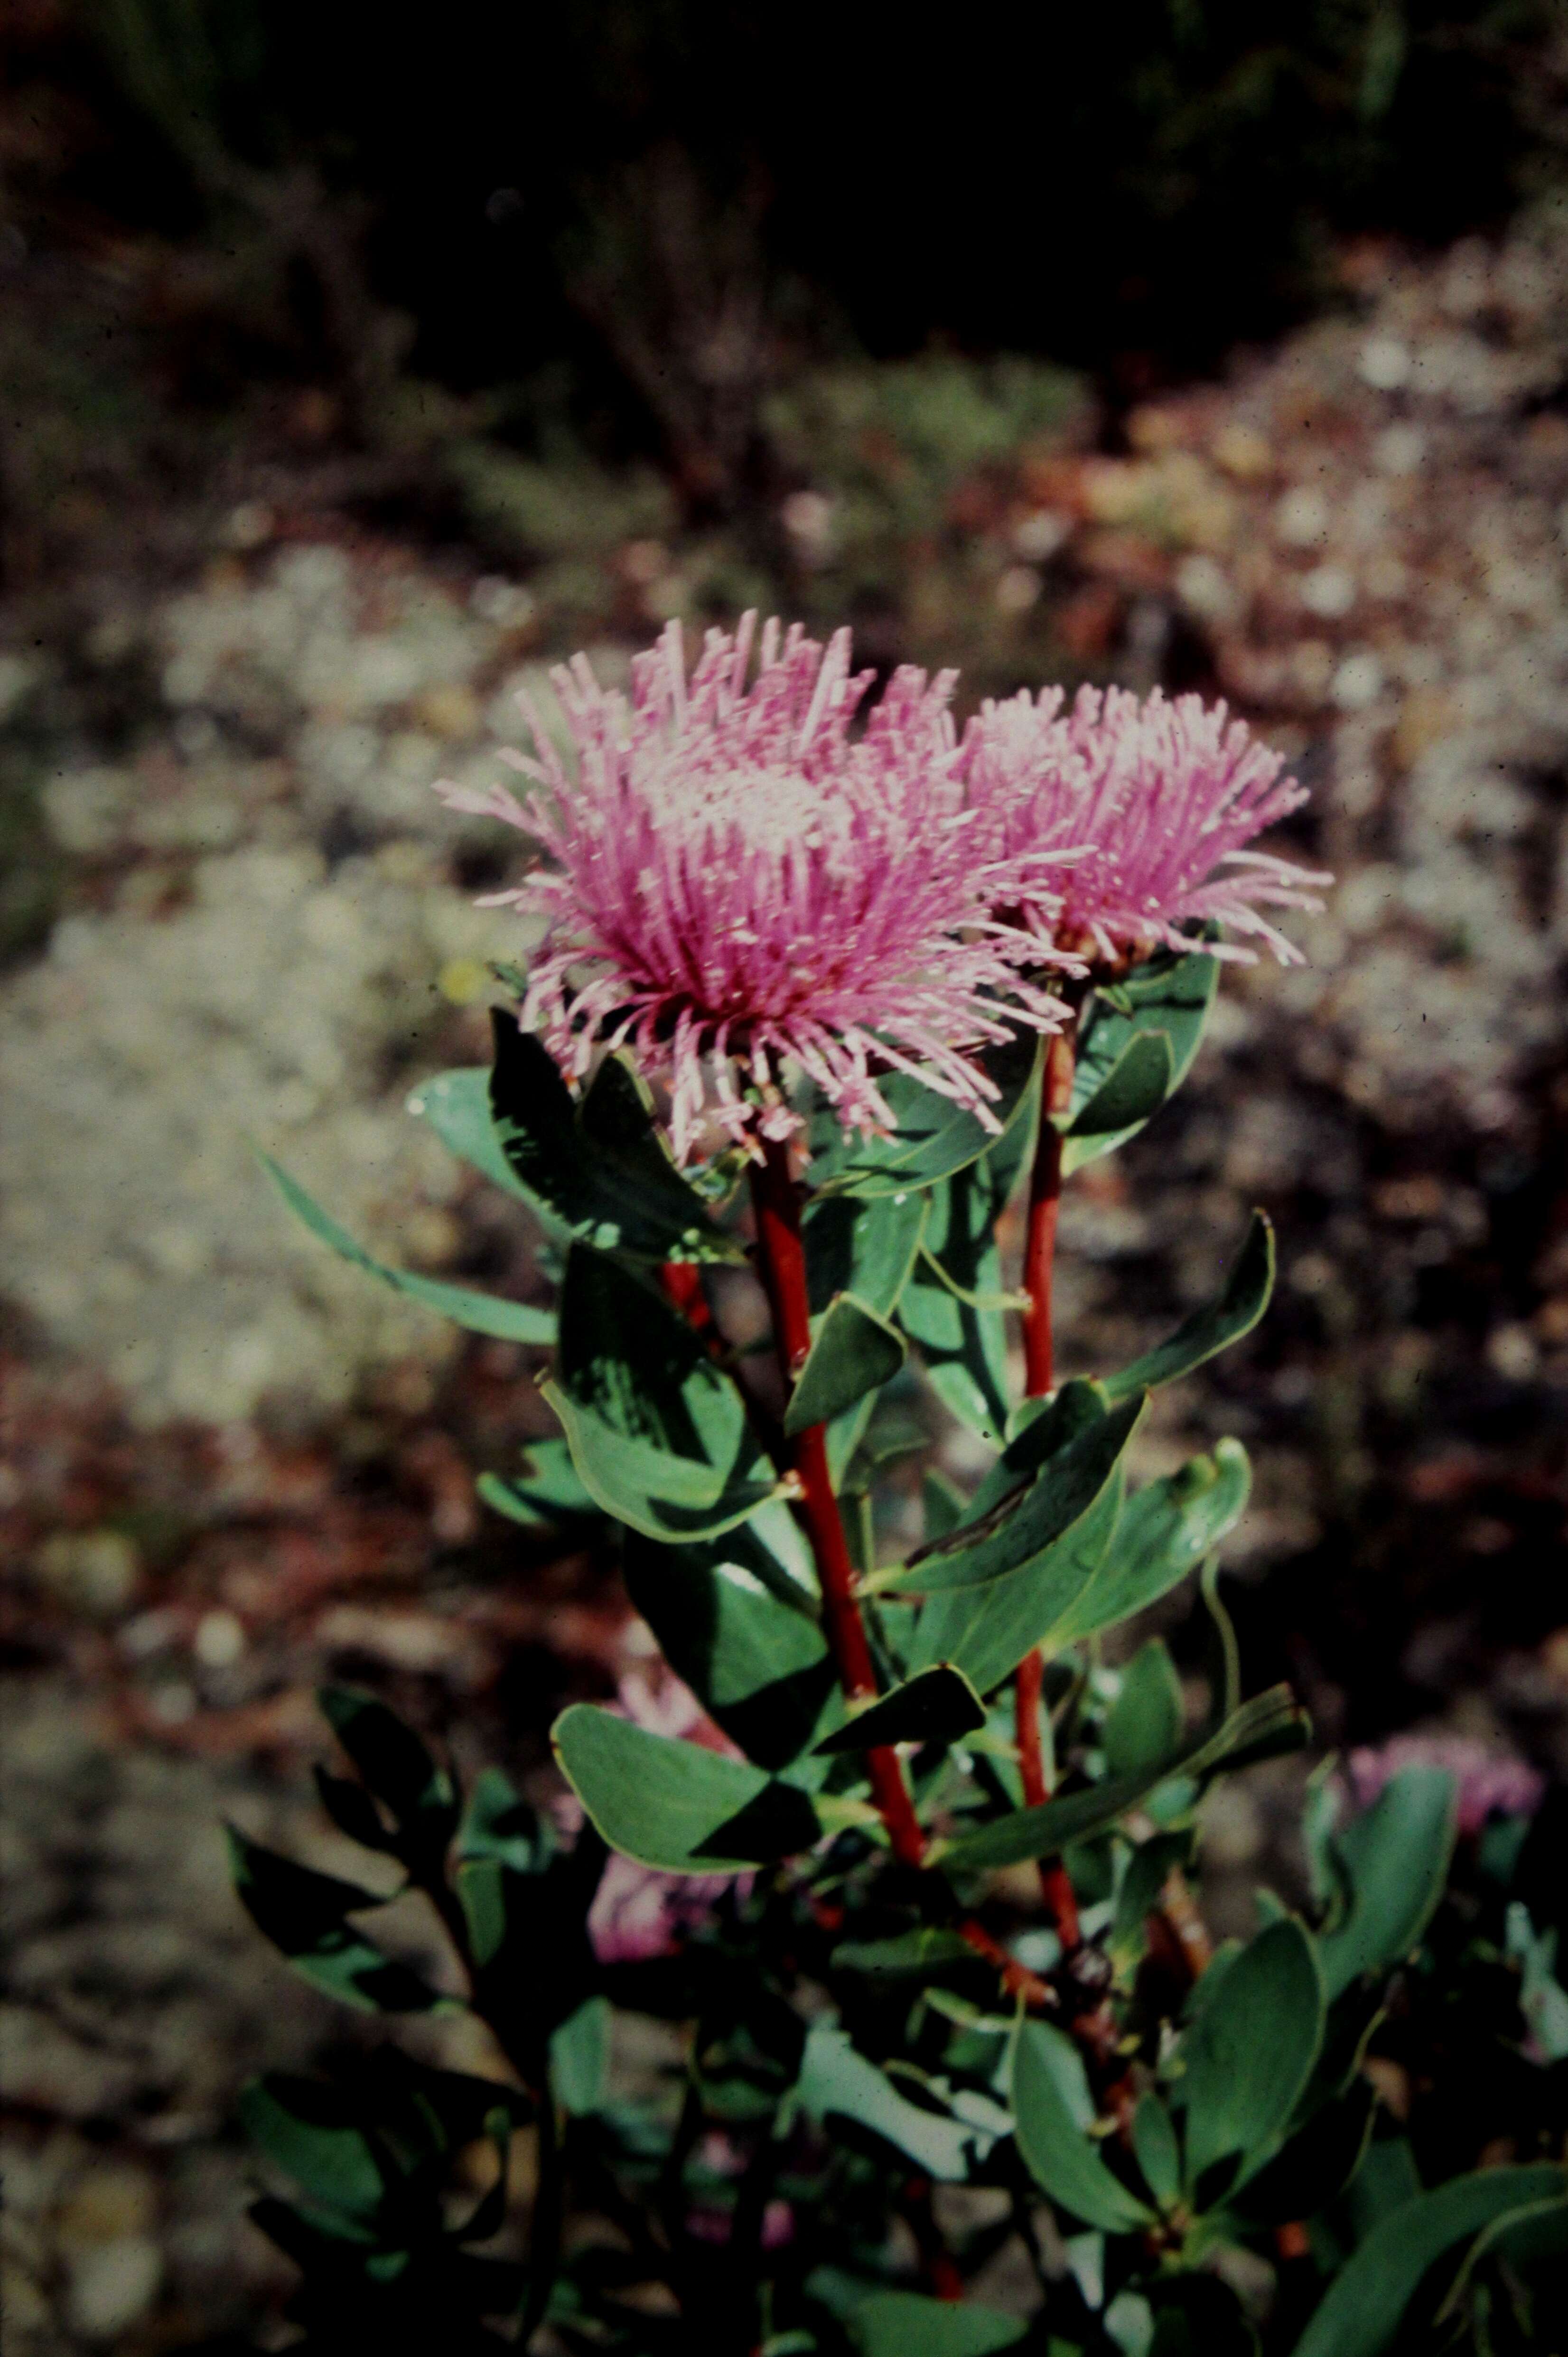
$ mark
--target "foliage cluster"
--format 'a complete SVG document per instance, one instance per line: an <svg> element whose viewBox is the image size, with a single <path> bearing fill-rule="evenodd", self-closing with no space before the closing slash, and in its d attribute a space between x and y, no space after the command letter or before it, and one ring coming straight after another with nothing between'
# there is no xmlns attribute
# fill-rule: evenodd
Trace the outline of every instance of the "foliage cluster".
<svg viewBox="0 0 1568 2357"><path fill-rule="evenodd" d="M281 1171L285 1198L328 1244L478 1331L553 1347L545 1392L562 1433L484 1491L500 1513L619 1544L628 1594L726 1743L692 1741L582 1703L557 1720L555 1755L584 1811L577 1839L491 1769L467 1792L379 1702L339 1691L324 1705L359 1779L320 1776L332 1820L430 1900L456 1968L444 1985L385 1953L367 1932L382 1898L235 1838L237 1886L256 1921L299 1971L349 2005L394 2015L472 2008L496 2040L493 2077L413 2063L389 2040L348 2084L267 2077L246 2098L251 2132L299 2193L255 2213L304 2271L294 2311L315 2350L438 2331L450 2349L528 2345L544 2326L569 2349L970 2357L1012 2346L1068 2357L1553 2348L1565 2311L1568 2203L1560 2122L1568 2014L1525 1825L1495 1824L1455 1875L1455 1794L1446 1772L1409 1767L1348 1819L1326 1768L1305 1792L1311 1894L1298 1910L1261 1889L1252 1936L1211 1948L1187 1884L1203 1798L1219 1778L1308 1741L1306 1717L1284 1688L1245 1698L1216 1554L1248 1498L1247 1455L1234 1439L1134 1487L1127 1455L1150 1396L1247 1332L1267 1307L1273 1242L1258 1216L1218 1297L1129 1366L1012 1400L997 1223L1048 1122L1067 1168L1116 1149L1159 1111L1193 1061L1218 968L1201 942L1100 984L1084 1011L1071 1102L1046 1113L1035 1049L999 1056L1000 1136L907 1073L889 1080L897 1132L860 1142L819 1119L795 1202L811 1343L782 1381L715 1316L755 1263L732 1157L678 1172L631 1070L612 1055L575 1100L540 1044L498 1014L494 1068L446 1073L414 1102L448 1146L532 1211L551 1236L558 1303L548 1312L376 1265ZM610 1848L656 1876L735 1877L706 1921L659 1956L602 1961L587 1917ZM1515 2080L1509 2158L1412 2141L1391 2088L1445 2052ZM800 1449L822 1435L878 1692L852 1690L832 1583L803 1534ZM1206 1704L1197 1721L1164 1641L1135 1641L1138 1615L1192 1581L1207 1631ZM629 2099L613 2060L635 2015L674 2025L682 2040L658 2095ZM1011 1681L1038 1647L1046 1658L1036 1724L1048 1797L1029 1800ZM993 1462L967 1496L929 1461L942 1413L967 1424ZM1034 2280L1032 2302L1000 2303L1010 2261ZM1038 1862L1045 1916L1018 1895Z"/></svg>

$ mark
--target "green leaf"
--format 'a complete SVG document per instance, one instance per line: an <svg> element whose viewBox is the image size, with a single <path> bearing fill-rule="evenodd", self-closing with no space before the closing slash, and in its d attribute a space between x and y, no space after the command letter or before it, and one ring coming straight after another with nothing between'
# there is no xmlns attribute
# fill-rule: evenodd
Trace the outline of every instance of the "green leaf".
<svg viewBox="0 0 1568 2357"><path fill-rule="evenodd" d="M585 2117L601 2108L605 2099L608 2067L611 2008L604 1996L590 1996L552 2031L549 2046L551 2087L556 2100L571 2115Z"/></svg>
<svg viewBox="0 0 1568 2357"><path fill-rule="evenodd" d="M265 2156L296 2182L315 2204L353 2219L373 2222L387 2192L387 2177L359 2119L355 2102L340 2090L328 2083L271 2072L245 2085L236 2106L244 2129Z"/></svg>
<svg viewBox="0 0 1568 2357"><path fill-rule="evenodd" d="M806 1361L792 1389L784 1415L785 1434L792 1437L814 1426L829 1423L896 1376L903 1365L906 1347L896 1329L850 1295L837 1296L818 1324Z"/></svg>
<svg viewBox="0 0 1568 2357"><path fill-rule="evenodd" d="M602 1520L602 1509L583 1484L573 1464L569 1446L564 1438L553 1436L531 1442L523 1457L523 1470L518 1477L504 1477L492 1472L480 1473L476 1481L477 1492L493 1510L528 1528L542 1529Z"/></svg>
<svg viewBox="0 0 1568 2357"><path fill-rule="evenodd" d="M1051 2025L1027 2021L1020 2028L1014 2062L1013 2094L1018 2147L1033 2176L1051 2201L1090 2227L1115 2234L1153 2225L1155 2215L1113 2175L1085 2131L1094 2113L1081 2059L1069 2039Z"/></svg>
<svg viewBox="0 0 1568 2357"><path fill-rule="evenodd" d="M1026 2330L1026 2319L972 2303L955 2304L906 2291L874 2292L849 2314L845 2329L861 2357L987 2357L1019 2341Z"/></svg>
<svg viewBox="0 0 1568 2357"><path fill-rule="evenodd" d="M718 1540L686 1547L663 1546L629 1533L622 1564L631 1602L652 1630L666 1659L726 1734L759 1766L777 1770L795 1760L811 1744L837 1677L810 1597L765 1545L760 1517Z"/></svg>
<svg viewBox="0 0 1568 2357"><path fill-rule="evenodd" d="M1167 2208L1174 2204L1181 2191L1181 2158L1177 2136L1168 2110L1152 2088L1140 2098L1133 2115L1132 2136L1133 2153L1149 2190L1160 2206Z"/></svg>
<svg viewBox="0 0 1568 2357"><path fill-rule="evenodd" d="M1185 1724L1180 1684L1169 1649L1161 1639L1151 1638L1122 1671L1122 1684L1105 1721L1104 1746L1109 1771L1113 1777L1148 1772L1163 1769L1180 1749Z"/></svg>
<svg viewBox="0 0 1568 2357"><path fill-rule="evenodd" d="M1036 1565L1042 1554L1081 1521L1112 1483L1146 1404L1142 1396L1093 1421L1042 1466L1029 1485L1009 1494L979 1523L967 1523L947 1538L919 1550L897 1576L897 1586L929 1595L983 1587Z"/></svg>
<svg viewBox="0 0 1568 2357"><path fill-rule="evenodd" d="M1251 1469L1245 1449L1228 1437L1217 1442L1212 1455L1193 1458L1175 1474L1148 1484L1125 1500L1114 1533L1089 1585L1048 1637L1057 1651L1127 1620L1164 1597L1208 1556L1245 1510L1251 1485Z"/></svg>
<svg viewBox="0 0 1568 2357"><path fill-rule="evenodd" d="M368 1792L387 1808L404 1840L426 1853L443 1854L457 1821L458 1802L451 1778L435 1761L419 1737L376 1697L351 1688L330 1686L319 1690L318 1704L341 1745L360 1772Z"/></svg>
<svg viewBox="0 0 1568 2357"><path fill-rule="evenodd" d="M819 2122L836 2115L870 2131L894 2146L938 2181L961 2182L967 2177L969 2151L975 2131L964 2122L920 2107L900 2093L880 2068L857 2052L845 2032L819 2021L808 2030L795 2093L800 2108Z"/></svg>
<svg viewBox="0 0 1568 2357"><path fill-rule="evenodd" d="M948 1964L973 1962L974 1953L958 1932L938 1927L920 1927L880 1940L843 1943L833 1950L829 1962L833 1968L858 1972L875 1977L924 1977Z"/></svg>
<svg viewBox="0 0 1568 2357"><path fill-rule="evenodd" d="M1091 1579L1113 1532L1121 1506L1122 1474L1118 1465L1091 1505L1061 1536L1015 1570L980 1587L955 1589L932 1596L920 1609L908 1667L912 1670L946 1659L954 1663L983 1695L992 1692L1061 1617Z"/></svg>
<svg viewBox="0 0 1568 2357"><path fill-rule="evenodd" d="M1568 2195L1568 2172L1556 2166L1504 2166L1459 2178L1401 2205L1376 2225L1332 2283L1295 2348L1294 2357L1376 2357L1391 2343L1405 2310L1427 2273L1455 2246L1514 2214Z"/></svg>
<svg viewBox="0 0 1568 2357"><path fill-rule="evenodd" d="M931 1187L973 1162L999 1141L998 1132L988 1130L974 1114L909 1074L895 1072L877 1082L897 1125L890 1137L867 1139L843 1130L832 1112L823 1111L811 1125L811 1181L817 1192L874 1197ZM1039 1057L1038 1042L1017 1032L1007 1044L989 1050L980 1060L1002 1092L990 1108L1004 1135L1026 1112L1027 1095Z"/></svg>
<svg viewBox="0 0 1568 2357"><path fill-rule="evenodd" d="M1120 1972L1130 1973L1146 1950L1146 1918L1158 1908L1163 1890L1172 1869L1184 1869L1189 1863L1194 1840L1190 1831L1149 1835L1133 1849L1116 1889L1113 1915L1107 1947Z"/></svg>
<svg viewBox="0 0 1568 2357"><path fill-rule="evenodd" d="M628 1062L613 1054L599 1066L580 1103L575 1102L553 1060L539 1039L521 1029L510 1013L492 1013L495 1057L489 1082L489 1108L500 1150L518 1186L548 1227L585 1245L646 1261L741 1261L743 1245L714 1224L702 1200L678 1172L659 1138L650 1108Z"/></svg>
<svg viewBox="0 0 1568 2357"><path fill-rule="evenodd" d="M966 1529L986 1523L1010 1499L1017 1500L1045 1465L1106 1415L1110 1404L1100 1384L1076 1377L1068 1381L1047 1400L1025 1399L1011 1411L1005 1448L975 1490L960 1519Z"/></svg>
<svg viewBox="0 0 1568 2357"><path fill-rule="evenodd" d="M909 1679L862 1710L815 1745L818 1754L839 1754L904 1742L949 1742L986 1725L987 1712L969 1680L950 1663L939 1663Z"/></svg>
<svg viewBox="0 0 1568 2357"><path fill-rule="evenodd" d="M1323 2038L1325 2005L1321 1975L1313 1943L1299 1922L1286 1917L1262 1932L1237 1956L1181 2046L1186 2072L1178 2086L1186 2106L1186 2156L1188 2186L1197 2190L1214 2163L1238 2155L1242 2175L1277 2147L1309 2078Z"/></svg>
<svg viewBox="0 0 1568 2357"><path fill-rule="evenodd" d="M1063 1154L1064 1176L1124 1142L1146 1116L1142 1114L1123 1128L1078 1129L1079 1119L1092 1104L1136 1039L1157 1035L1165 1044L1169 1058L1169 1078L1159 1102L1164 1102L1181 1084L1194 1059L1218 985L1219 962L1205 951L1182 954L1163 952L1113 986L1098 988L1090 996L1080 1028L1072 1097ZM1152 1073L1152 1061L1143 1067L1145 1075Z"/></svg>
<svg viewBox="0 0 1568 2357"><path fill-rule="evenodd" d="M349 1914L385 1903L378 1895L306 1867L255 1843L231 1826L227 1830L231 1871L237 1894L260 1930L302 1976L340 2002L364 2011L422 2012L450 2004L411 1969L388 1958L346 1921Z"/></svg>
<svg viewBox="0 0 1568 2357"><path fill-rule="evenodd" d="M1170 1094L1174 1082L1174 1060L1168 1038L1160 1030L1135 1030L1093 1092L1069 1117L1068 1134L1076 1141L1125 1136L1147 1121Z"/></svg>
<svg viewBox="0 0 1568 2357"><path fill-rule="evenodd" d="M1364 2079L1357 2079L1344 2096L1322 2105L1257 2173L1250 2177L1233 2205L1247 2223L1275 2224L1315 2215L1338 2198L1354 2177L1365 2156L1378 2107L1377 2091Z"/></svg>
<svg viewBox="0 0 1568 2357"><path fill-rule="evenodd" d="M565 1430L575 1471L603 1510L651 1537L672 1541L716 1536L780 1492L736 1385L708 1357L698 1336L650 1284L600 1254L575 1245L568 1255L562 1292L557 1380L542 1387Z"/></svg>
<svg viewBox="0 0 1568 2357"><path fill-rule="evenodd" d="M1252 1329L1264 1314L1274 1285L1275 1250L1273 1225L1262 1211L1254 1211L1240 1251L1219 1297L1190 1315L1166 1341L1101 1381L1111 1399L1125 1397L1139 1387L1153 1389L1193 1371Z"/></svg>
<svg viewBox="0 0 1568 2357"><path fill-rule="evenodd" d="M321 1241L342 1258L390 1287L472 1331L528 1345L548 1345L555 1340L556 1321L553 1312L389 1266L374 1259L270 1156L258 1152L258 1159L287 1207Z"/></svg>
<svg viewBox="0 0 1568 2357"><path fill-rule="evenodd" d="M1180 2273L1155 2278L1144 2287L1153 2319L1153 2335L1146 2346L1145 2357L1258 2357L1258 2336L1230 2285L1207 2273Z"/></svg>
<svg viewBox="0 0 1568 2357"><path fill-rule="evenodd" d="M607 1843L639 1862L666 1871L736 1871L809 1848L821 1837L821 1825L808 1795L745 1761L736 1760L690 1742L656 1735L593 1705L571 1706L555 1722L551 1736L559 1763Z"/></svg>
<svg viewBox="0 0 1568 2357"><path fill-rule="evenodd" d="M930 1211L929 1195L912 1189L870 1199L814 1195L805 1204L802 1225L811 1311L815 1316L825 1312L835 1296L849 1293L879 1318L892 1318L913 1268Z"/></svg>
<svg viewBox="0 0 1568 2357"><path fill-rule="evenodd" d="M489 1073L482 1066L447 1071L425 1082L406 1100L409 1113L426 1121L447 1149L511 1197L532 1206L532 1200L512 1171L495 1128L489 1103Z"/></svg>
<svg viewBox="0 0 1568 2357"><path fill-rule="evenodd" d="M352 1780L337 1777L317 1764L312 1771L323 1809L340 1831L361 1846L380 1853L395 1854L396 1842L362 1784Z"/></svg>
<svg viewBox="0 0 1568 2357"><path fill-rule="evenodd" d="M1068 1846L1118 1822L1165 1781L1176 1775L1197 1780L1238 1764L1301 1747L1310 1738L1310 1722L1283 1684L1245 1704L1218 1728L1200 1736L1162 1769L1111 1779L1029 1809L1014 1812L942 1846L942 1863L958 1872L983 1871L1056 1854Z"/></svg>
<svg viewBox="0 0 1568 2357"><path fill-rule="evenodd" d="M1004 1275L994 1231L1013 1178L1010 1153L992 1152L932 1190L930 1218L918 1262L900 1305L900 1323L918 1350L927 1378L948 1410L994 1445L1001 1442L1008 1408L1005 1322L998 1307ZM1021 1117L1015 1131L1024 1137L1029 1124Z"/></svg>
<svg viewBox="0 0 1568 2357"><path fill-rule="evenodd" d="M498 1768L487 1768L475 1778L457 1838L458 1859L494 1858L518 1874L542 1873L557 1850L553 1828L520 1793L509 1776Z"/></svg>
<svg viewBox="0 0 1568 2357"><path fill-rule="evenodd" d="M1392 1776L1374 1803L1331 1837L1352 1895L1345 1919L1320 1938L1319 1951L1330 2001L1363 1974L1392 1968L1414 1950L1444 1888L1455 1835L1455 1779L1446 1770L1412 1765Z"/></svg>

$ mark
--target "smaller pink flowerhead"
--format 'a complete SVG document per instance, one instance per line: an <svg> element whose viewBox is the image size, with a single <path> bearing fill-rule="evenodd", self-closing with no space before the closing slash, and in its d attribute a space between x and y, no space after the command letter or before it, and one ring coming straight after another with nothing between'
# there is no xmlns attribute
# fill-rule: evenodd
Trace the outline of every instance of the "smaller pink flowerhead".
<svg viewBox="0 0 1568 2357"><path fill-rule="evenodd" d="M1538 1771L1513 1754L1499 1752L1474 1738L1454 1734L1410 1734L1397 1736L1377 1747L1360 1747L1349 1752L1347 1765L1353 1797L1361 1807L1370 1806L1394 1774L1410 1766L1425 1766L1446 1770L1456 1781L1458 1829L1466 1835L1479 1834L1491 1815L1527 1816L1533 1814L1545 1796L1545 1781Z"/></svg>
<svg viewBox="0 0 1568 2357"><path fill-rule="evenodd" d="M1066 710L1059 689L985 704L965 736L963 763L972 804L983 818L987 859L1018 862L1012 908L1040 937L1080 945L1110 963L1160 944L1180 949L1190 945L1181 928L1211 920L1268 943L1284 963L1301 954L1260 912L1266 906L1318 909L1315 888L1332 880L1247 847L1257 834L1301 806L1306 791L1282 774L1283 759L1252 737L1245 725L1191 694L1169 700L1157 689L1143 700L1128 691L1084 688ZM1247 958L1252 951L1221 943L1218 954ZM1062 865L1047 864L1050 855L1077 854Z"/></svg>
<svg viewBox="0 0 1568 2357"><path fill-rule="evenodd" d="M1066 1011L1018 974L1028 943L993 921L977 824L954 775L959 754L948 709L954 677L899 670L862 728L852 728L873 674L852 674L847 630L822 650L796 627L764 626L750 682L756 617L748 614L734 636L713 630L688 681L678 623L633 663L630 699L600 689L584 656L552 673L576 754L571 775L525 699L537 758L510 757L534 783L525 807L504 790L440 789L456 807L497 815L538 838L547 859L513 891L495 895L547 922L521 1010L569 1075L581 1076L599 1051L624 1045L643 1071L670 1082L675 1151L684 1160L704 1112L739 1142L787 1135L799 1124L779 1091L782 1066L803 1069L846 1125L869 1134L895 1126L877 1075L909 1069L986 1121L994 1087L972 1057L1021 1021L1049 1029Z"/></svg>

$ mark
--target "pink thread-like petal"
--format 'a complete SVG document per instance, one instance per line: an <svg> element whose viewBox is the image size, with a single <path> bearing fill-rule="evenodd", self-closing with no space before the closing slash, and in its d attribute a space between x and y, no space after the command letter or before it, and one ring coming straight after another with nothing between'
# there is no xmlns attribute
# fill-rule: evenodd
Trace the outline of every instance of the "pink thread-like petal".
<svg viewBox="0 0 1568 2357"><path fill-rule="evenodd" d="M1259 913L1262 906L1317 909L1316 889L1332 879L1244 846L1305 802L1305 791L1282 772L1284 763L1219 705L1207 707L1196 694L1168 699L1158 689L1144 700L1125 691L1084 689L1065 711L1059 689L984 705L963 741L963 773L972 803L983 815L986 855L1000 866L994 901L1046 938L1092 941L1107 959L1151 943L1187 947L1184 927L1209 920L1270 946L1282 962L1298 962L1301 952ZM1230 942L1219 953L1249 960L1255 952ZM1071 852L1047 869L1041 861Z"/></svg>
<svg viewBox="0 0 1568 2357"><path fill-rule="evenodd" d="M976 815L967 809L950 705L956 674L898 670L862 729L852 728L875 675L853 671L849 631L837 631L825 651L797 626L763 625L757 674L746 684L757 617L748 614L734 635L712 630L689 676L677 624L632 662L630 698L602 690L582 655L552 675L577 758L570 782L536 719L538 766L551 782L520 807L509 794L448 790L461 808L486 808L536 837L546 858L507 899L546 923L521 1011L570 1076L580 1077L610 1036L671 1089L672 1145L682 1159L694 1150L705 1117L744 1144L796 1125L779 1089L786 1065L806 1071L845 1125L868 1134L892 1125L873 1071L911 1070L992 1126L993 1088L972 1058L1019 1025L1050 1030L1066 1012L1029 974L1051 958L1025 931L993 921L998 897Z"/></svg>

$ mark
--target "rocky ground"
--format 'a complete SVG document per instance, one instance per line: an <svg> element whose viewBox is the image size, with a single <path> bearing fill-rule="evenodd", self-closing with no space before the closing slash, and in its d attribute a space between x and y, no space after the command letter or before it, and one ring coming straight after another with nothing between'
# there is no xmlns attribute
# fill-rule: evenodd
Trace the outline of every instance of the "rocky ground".
<svg viewBox="0 0 1568 2357"><path fill-rule="evenodd" d="M8 1890L5 2317L18 2352L182 2346L273 2314L283 2273L240 2220L250 2176L229 2112L247 2071L321 2052L343 2029L259 1947L229 1895L216 1826L223 1813L328 1859L307 1803L312 1683L326 1673L375 1682L467 1753L532 1770L555 1702L607 1684L628 1633L604 1567L549 1559L483 1514L471 1481L544 1422L520 1352L452 1333L294 1232L250 1158L260 1142L387 1257L528 1289L530 1237L463 1180L403 1105L422 1077L482 1053L487 958L519 953L509 920L472 906L506 849L435 800L435 777L489 777L495 746L521 734L510 694L564 646L547 595L328 511L244 498L210 520L206 558L161 593L103 569L68 622L17 626L0 679L52 920L0 985L0 1289L9 1304L1 1500L8 1544L3 1827ZM1076 1180L1063 1217L1069 1363L1123 1355L1212 1288L1255 1200L1279 1222L1283 1282L1265 1330L1163 1409L1147 1469L1224 1429L1253 1449L1258 1491L1230 1557L1252 1681L1292 1675L1330 1743L1437 1718L1501 1738L1568 1774L1568 1611L1563 1591L1568 1305L1568 226L1552 214L1430 262L1351 255L1346 309L1210 385L1133 412L1115 453L1062 445L977 470L943 518L991 605L1002 670L1020 616L1037 615L1081 667L1225 692L1291 754L1316 797L1298 840L1339 877L1326 914L1300 925L1305 969L1251 968L1228 981L1206 1059L1156 1137ZM1208 1828L1209 1895L1223 1918L1263 1858L1288 1875L1283 1791L1267 1778L1224 1798ZM605 560L652 623L670 593L671 552L639 540ZM835 490L797 492L784 527L831 567ZM607 674L626 662L627 630L595 651Z"/></svg>

